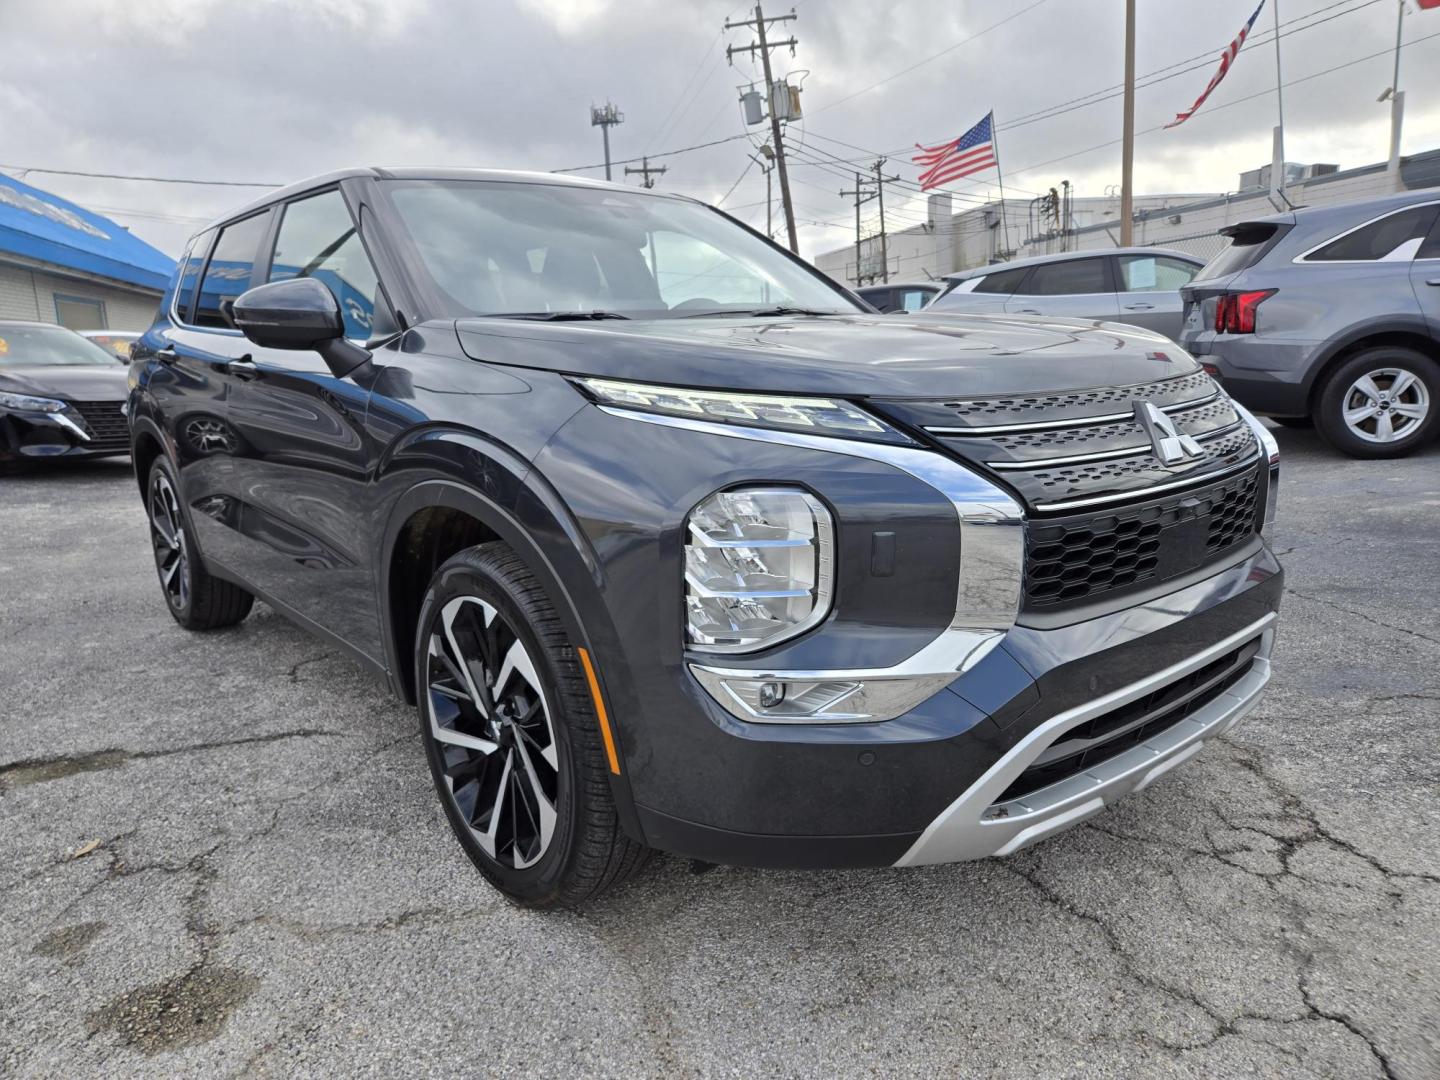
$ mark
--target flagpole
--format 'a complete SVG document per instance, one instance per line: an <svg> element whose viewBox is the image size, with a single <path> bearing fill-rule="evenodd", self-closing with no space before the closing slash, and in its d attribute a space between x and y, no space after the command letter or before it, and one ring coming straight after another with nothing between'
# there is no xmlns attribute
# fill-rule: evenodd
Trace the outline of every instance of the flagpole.
<svg viewBox="0 0 1440 1080"><path fill-rule="evenodd" d="M998 185L1000 194L1000 207L1002 238L1005 250L1009 252L1008 229L1008 223L1006 215L1003 179L998 148L998 134L995 127L992 108L989 114L991 130L991 142L996 164Z"/></svg>
<svg viewBox="0 0 1440 1080"><path fill-rule="evenodd" d="M1276 73L1277 113L1277 125L1274 135L1271 186L1272 192L1281 193L1285 186L1284 171L1285 167L1283 97L1283 82L1281 60L1279 0L1272 0Z"/></svg>

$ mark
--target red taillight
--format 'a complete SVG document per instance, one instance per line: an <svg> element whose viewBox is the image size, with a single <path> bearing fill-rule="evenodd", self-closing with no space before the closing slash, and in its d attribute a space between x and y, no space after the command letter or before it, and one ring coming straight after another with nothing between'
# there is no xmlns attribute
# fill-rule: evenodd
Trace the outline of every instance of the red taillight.
<svg viewBox="0 0 1440 1080"><path fill-rule="evenodd" d="M1222 294L1217 297L1214 326L1217 333L1255 333L1256 310L1263 301L1276 293L1275 289Z"/></svg>

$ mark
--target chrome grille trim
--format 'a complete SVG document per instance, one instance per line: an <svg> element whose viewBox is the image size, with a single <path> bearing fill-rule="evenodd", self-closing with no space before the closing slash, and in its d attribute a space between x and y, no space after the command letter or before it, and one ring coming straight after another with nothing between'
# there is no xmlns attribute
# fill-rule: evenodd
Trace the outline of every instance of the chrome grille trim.
<svg viewBox="0 0 1440 1080"><path fill-rule="evenodd" d="M1170 483L1154 485L1135 490L1105 495L1058 502L1036 503L1036 509L1050 511L1066 510L1123 501L1133 501L1153 494L1225 479L1254 466L1261 456L1258 451L1235 466L1222 470L1184 478Z"/></svg>
<svg viewBox="0 0 1440 1080"><path fill-rule="evenodd" d="M1086 454L1011 462L986 461L987 467L999 470L1030 470L1072 465L1151 454L1153 449L1148 444L1140 446ZM1195 437L1199 442L1204 443L1216 440L1234 432L1246 424L1245 420L1238 420L1234 423Z"/></svg>
<svg viewBox="0 0 1440 1080"><path fill-rule="evenodd" d="M1049 421L986 427L946 427L932 426L924 428L929 434L951 436L994 435L1084 426L1123 421L1133 421L1133 412L1127 412ZM1219 391L1204 397L1161 407L1161 412L1172 413L1209 404L1220 397Z"/></svg>

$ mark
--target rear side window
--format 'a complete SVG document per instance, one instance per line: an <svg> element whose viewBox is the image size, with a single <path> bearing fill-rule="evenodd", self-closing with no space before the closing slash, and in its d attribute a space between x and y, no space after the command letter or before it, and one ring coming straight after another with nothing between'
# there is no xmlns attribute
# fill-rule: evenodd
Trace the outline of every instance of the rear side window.
<svg viewBox="0 0 1440 1080"><path fill-rule="evenodd" d="M1221 230L1222 235L1229 238L1229 244L1210 260L1195 277L1201 281L1231 276L1256 264L1292 226L1286 224L1274 223L1245 223Z"/></svg>
<svg viewBox="0 0 1440 1080"><path fill-rule="evenodd" d="M1433 205L1415 207L1395 213L1345 234L1307 255L1305 261L1374 261L1389 258L1409 259L1414 257L1435 220L1438 207Z"/></svg>
<svg viewBox="0 0 1440 1080"><path fill-rule="evenodd" d="M190 322L196 287L206 254L214 238L214 231L207 231L196 238L183 257L177 270L174 309L181 322Z"/></svg>
<svg viewBox="0 0 1440 1080"><path fill-rule="evenodd" d="M1125 292L1150 291L1175 291L1188 284L1196 275L1198 267L1186 261L1167 256L1117 256L1120 281L1119 289Z"/></svg>
<svg viewBox="0 0 1440 1080"><path fill-rule="evenodd" d="M1002 294L1007 295L1014 293L1024 278L1027 272L1027 267L1000 271L983 276L971 291L978 293Z"/></svg>
<svg viewBox="0 0 1440 1080"><path fill-rule="evenodd" d="M1105 270L1104 260L1099 257L1064 261L1036 266L1024 288L1025 295L1072 295L1102 293L1110 291Z"/></svg>
<svg viewBox="0 0 1440 1080"><path fill-rule="evenodd" d="M346 338L364 340L370 338L374 327L378 279L339 191L331 191L289 203L285 208L268 277L269 281L298 277L313 277L325 284L335 297L342 313Z"/></svg>
<svg viewBox="0 0 1440 1080"><path fill-rule="evenodd" d="M928 290L911 289L907 290L899 290L895 302L897 307L905 311L916 311L921 309L929 300L933 294Z"/></svg>
<svg viewBox="0 0 1440 1080"><path fill-rule="evenodd" d="M193 321L196 326L226 328L229 324L220 311L223 301L232 301L249 288L257 252L266 231L269 218L267 211L223 227L206 268Z"/></svg>

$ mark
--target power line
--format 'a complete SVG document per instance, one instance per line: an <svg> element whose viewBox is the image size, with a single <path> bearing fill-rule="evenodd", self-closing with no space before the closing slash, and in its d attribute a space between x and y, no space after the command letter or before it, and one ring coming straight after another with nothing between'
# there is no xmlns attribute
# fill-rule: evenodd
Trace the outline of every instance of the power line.
<svg viewBox="0 0 1440 1080"><path fill-rule="evenodd" d="M210 186L270 188L277 188L285 185L269 182L249 182L165 177L104 173L14 165L0 164L0 169L27 173L31 172L45 174L132 181Z"/></svg>
<svg viewBox="0 0 1440 1080"><path fill-rule="evenodd" d="M632 158L612 161L612 165L632 164L641 161L644 156L655 159L677 155L711 147L747 138L744 133L690 146L638 156ZM605 162L555 169L549 171L557 174L578 172L605 168Z"/></svg>

